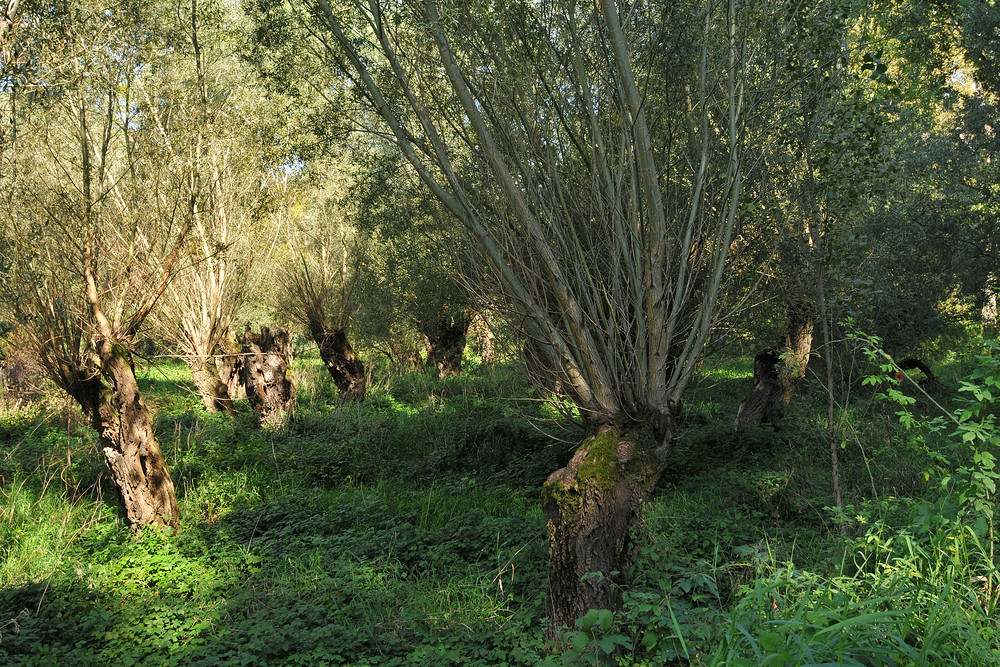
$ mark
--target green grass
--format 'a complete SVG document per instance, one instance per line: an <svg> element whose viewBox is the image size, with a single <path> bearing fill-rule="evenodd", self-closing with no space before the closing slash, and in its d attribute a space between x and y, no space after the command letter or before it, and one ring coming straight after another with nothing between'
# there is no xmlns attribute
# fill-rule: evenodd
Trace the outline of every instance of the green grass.
<svg viewBox="0 0 1000 667"><path fill-rule="evenodd" d="M780 429L734 432L731 421L750 384L752 359L710 358L688 395L671 467L636 525L631 582L621 613L589 616L554 653L544 642L545 528L538 495L545 477L568 459L572 438L512 367L476 367L464 376L441 381L429 374L378 376L365 404L336 406L333 385L316 359L301 358L294 365L299 391L295 417L283 430L258 431L244 402L235 417L204 413L185 367L171 362L143 372L140 381L178 491L183 526L177 534L129 535L108 487L94 436L64 402L52 399L37 409L0 413L0 664L252 664L715 664L996 664L1000 652L996 615L1000 583L983 537L950 514L948 497L923 479L927 455L908 445L889 407L860 390L838 405L845 515L833 512L824 397L821 386L805 384Z"/></svg>

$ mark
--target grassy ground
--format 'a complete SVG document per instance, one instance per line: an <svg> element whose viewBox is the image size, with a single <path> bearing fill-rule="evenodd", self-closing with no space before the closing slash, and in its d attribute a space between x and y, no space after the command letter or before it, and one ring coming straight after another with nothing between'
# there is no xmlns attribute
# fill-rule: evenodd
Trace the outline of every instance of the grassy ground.
<svg viewBox="0 0 1000 667"><path fill-rule="evenodd" d="M846 513L834 511L823 392L808 382L780 428L734 433L731 421L750 381L750 360L709 360L688 396L671 469L641 515L634 537L634 571L622 613L590 613L556 652L544 644L545 527L537 496L544 478L569 458L572 437L513 369L487 366L444 382L424 375L378 377L366 403L333 408L334 390L321 365L308 357L297 362L298 407L296 417L284 430L258 431L244 404L235 419L203 412L184 366L169 363L143 372L142 387L156 414L156 431L177 485L183 525L179 534L128 536L108 487L95 438L73 409L59 400L0 415L0 664L251 664L665 664L997 664L996 577L984 533L930 474L929 448L899 429L893 409L862 388L840 405L838 439Z"/></svg>

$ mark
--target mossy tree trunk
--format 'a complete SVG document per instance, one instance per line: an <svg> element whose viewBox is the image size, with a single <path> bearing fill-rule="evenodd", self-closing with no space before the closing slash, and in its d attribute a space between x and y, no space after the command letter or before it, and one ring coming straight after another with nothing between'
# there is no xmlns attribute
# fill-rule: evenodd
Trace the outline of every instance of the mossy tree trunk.
<svg viewBox="0 0 1000 667"><path fill-rule="evenodd" d="M172 478L154 435L150 413L139 392L131 356L125 347L105 341L99 344L100 374L80 374L65 388L79 404L99 436L100 443L112 481L130 526L135 530L148 525L177 528L179 513Z"/></svg>
<svg viewBox="0 0 1000 667"><path fill-rule="evenodd" d="M425 334L427 338L428 363L437 368L439 378L459 375L461 371L462 359L466 343L466 336L469 325L468 319L464 317L440 319L437 325L430 333Z"/></svg>
<svg viewBox="0 0 1000 667"><path fill-rule="evenodd" d="M310 332L319 349L320 356L337 387L341 402L359 402L364 400L366 389L366 379L364 363L356 355L343 329L332 329L319 322L310 322Z"/></svg>
<svg viewBox="0 0 1000 667"><path fill-rule="evenodd" d="M291 354L291 344L287 332L280 329L273 333L266 327L262 327L260 334L254 334L248 327L242 340L242 362L241 377L248 400L261 425L272 426L279 426L284 423L293 406L295 393L294 383L288 373Z"/></svg>
<svg viewBox="0 0 1000 667"><path fill-rule="evenodd" d="M567 466L550 475L543 488L542 499L549 539L548 612L552 636L561 627L574 627L575 621L591 609L620 609L622 605L621 586L630 563L629 529L642 503L650 496L666 467L673 436L673 420L661 417L655 429L653 424L603 425L583 442Z"/></svg>
<svg viewBox="0 0 1000 667"><path fill-rule="evenodd" d="M811 307L804 303L795 303L789 309L789 323L782 352L782 361L778 370L779 379L782 389L781 401L783 407L787 407L797 387L799 381L805 377L813 340L814 319Z"/></svg>

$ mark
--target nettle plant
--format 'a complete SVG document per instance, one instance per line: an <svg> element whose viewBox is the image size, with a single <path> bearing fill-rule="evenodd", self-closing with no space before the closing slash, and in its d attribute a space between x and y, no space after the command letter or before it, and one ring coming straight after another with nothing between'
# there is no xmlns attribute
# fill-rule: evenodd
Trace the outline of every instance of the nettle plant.
<svg viewBox="0 0 1000 667"><path fill-rule="evenodd" d="M996 456L1000 450L1000 431L995 420L1000 400L1000 342L980 339L973 344L975 365L970 374L960 382L957 396L952 400L956 406L951 412L935 400L919 385L911 380L912 384L938 411L938 416L930 419L914 414L909 408L917 399L902 393L900 384L909 378L881 347L881 341L876 337L855 333L854 338L868 358L878 365L879 371L865 378L862 384L887 387L879 396L897 402L903 409L897 412L901 424L908 432L910 445L928 457L929 463L924 478L937 480L948 501L941 506L942 517L968 528L977 538L984 538L989 550L990 560L995 562L993 546L997 505L997 484L1000 479Z"/></svg>

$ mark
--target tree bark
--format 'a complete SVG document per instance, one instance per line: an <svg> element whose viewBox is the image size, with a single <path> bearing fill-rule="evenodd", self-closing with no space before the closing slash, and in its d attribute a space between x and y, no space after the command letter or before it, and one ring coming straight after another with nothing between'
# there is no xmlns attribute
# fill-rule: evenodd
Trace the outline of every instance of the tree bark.
<svg viewBox="0 0 1000 667"><path fill-rule="evenodd" d="M811 350L814 325L814 319L808 304L796 303L789 308L789 323L782 353L782 361L778 373L782 391L781 399L783 407L787 407L800 380L805 376Z"/></svg>
<svg viewBox="0 0 1000 667"><path fill-rule="evenodd" d="M321 323L310 323L310 332L319 349L320 356L338 388L340 402L359 402L364 400L366 389L366 380L364 364L356 355L346 336L346 332L342 329L332 330Z"/></svg>
<svg viewBox="0 0 1000 667"><path fill-rule="evenodd" d="M462 360L466 343L466 335L469 323L465 317L440 319L434 331L429 334L425 334L427 338L428 362L437 368L439 378L460 375Z"/></svg>
<svg viewBox="0 0 1000 667"><path fill-rule="evenodd" d="M106 342L101 345L101 372L73 381L67 388L97 432L113 484L130 525L135 531L147 525L177 528L179 515L173 482L154 435L150 413L139 392L130 353L123 346Z"/></svg>
<svg viewBox="0 0 1000 667"><path fill-rule="evenodd" d="M243 363L240 346L236 342L234 337L228 337L215 351L216 368L220 380L226 385L228 394L231 400L235 400L246 397L245 389L242 383L242 373Z"/></svg>
<svg viewBox="0 0 1000 667"><path fill-rule="evenodd" d="M291 346L288 333L280 329L273 333L266 327L262 327L260 335L253 333L248 326L242 341L242 360L241 379L251 406L257 416L259 424L265 426L282 426L292 408L295 393L294 384L288 375L291 353Z"/></svg>
<svg viewBox="0 0 1000 667"><path fill-rule="evenodd" d="M469 324L469 334L472 335L475 346L478 350L480 359L483 364L490 364L495 360L496 352L496 340L495 335L489 323L481 312L476 312L473 316Z"/></svg>
<svg viewBox="0 0 1000 667"><path fill-rule="evenodd" d="M229 414L235 414L232 399L229 390L229 384L223 380L220 369L214 357L192 359L189 364L191 368L194 382L198 392L206 409L211 413L225 412Z"/></svg>
<svg viewBox="0 0 1000 667"><path fill-rule="evenodd" d="M780 381L778 368L780 361L779 353L772 349L767 349L760 352L755 356L753 386L750 395L740 404L736 418L736 427L750 427L759 426L764 423L775 423L782 417L787 403L785 399L786 393L784 386Z"/></svg>
<svg viewBox="0 0 1000 667"><path fill-rule="evenodd" d="M620 609L622 605L621 589L630 560L628 532L640 506L652 493L666 466L674 433L673 418L663 415L645 424L604 425L584 441L567 466L550 475L543 488L542 503L547 522L549 541L548 615L550 622L549 635L554 637L560 627L573 627L576 620L592 609Z"/></svg>

